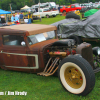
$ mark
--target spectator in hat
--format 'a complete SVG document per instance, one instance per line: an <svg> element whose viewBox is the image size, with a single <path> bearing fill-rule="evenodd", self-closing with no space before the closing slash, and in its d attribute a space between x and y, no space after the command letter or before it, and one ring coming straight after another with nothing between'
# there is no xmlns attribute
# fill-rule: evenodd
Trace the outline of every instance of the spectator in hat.
<svg viewBox="0 0 100 100"><path fill-rule="evenodd" d="M19 18L14 15L16 14L13 14L11 18L11 22L19 22Z"/></svg>

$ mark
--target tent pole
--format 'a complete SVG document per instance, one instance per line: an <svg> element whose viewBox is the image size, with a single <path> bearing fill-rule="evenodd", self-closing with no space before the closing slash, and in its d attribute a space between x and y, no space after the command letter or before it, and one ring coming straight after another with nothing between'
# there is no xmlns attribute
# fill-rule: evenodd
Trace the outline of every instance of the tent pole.
<svg viewBox="0 0 100 100"><path fill-rule="evenodd" d="M40 10L40 0L39 1L39 12Z"/></svg>
<svg viewBox="0 0 100 100"><path fill-rule="evenodd" d="M8 18L6 13L6 23L8 23Z"/></svg>
<svg viewBox="0 0 100 100"><path fill-rule="evenodd" d="M11 17L12 15L12 9L11 4L9 4L10 5Z"/></svg>

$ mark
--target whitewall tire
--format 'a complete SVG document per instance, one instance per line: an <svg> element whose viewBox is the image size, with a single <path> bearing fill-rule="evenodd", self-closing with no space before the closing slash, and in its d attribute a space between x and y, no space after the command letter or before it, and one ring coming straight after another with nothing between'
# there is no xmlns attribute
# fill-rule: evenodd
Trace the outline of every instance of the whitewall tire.
<svg viewBox="0 0 100 100"><path fill-rule="evenodd" d="M63 87L68 91L74 94L81 95L87 95L93 88L95 84L95 76L93 70L91 66L84 58L77 56L70 56L68 57L63 59L60 64L58 69L58 73L59 79Z"/></svg>

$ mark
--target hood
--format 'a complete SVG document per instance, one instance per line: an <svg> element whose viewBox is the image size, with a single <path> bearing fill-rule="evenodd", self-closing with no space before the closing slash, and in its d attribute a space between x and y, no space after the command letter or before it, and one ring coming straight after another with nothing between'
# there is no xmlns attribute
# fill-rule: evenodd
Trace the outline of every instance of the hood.
<svg viewBox="0 0 100 100"><path fill-rule="evenodd" d="M41 12L37 12L33 13L33 15L39 15L40 13Z"/></svg>
<svg viewBox="0 0 100 100"><path fill-rule="evenodd" d="M34 44L31 46L30 47L31 50L34 51L38 51L42 52L44 48L45 48L52 45L54 42L58 41L58 39L50 39L52 40L48 40L38 43Z"/></svg>

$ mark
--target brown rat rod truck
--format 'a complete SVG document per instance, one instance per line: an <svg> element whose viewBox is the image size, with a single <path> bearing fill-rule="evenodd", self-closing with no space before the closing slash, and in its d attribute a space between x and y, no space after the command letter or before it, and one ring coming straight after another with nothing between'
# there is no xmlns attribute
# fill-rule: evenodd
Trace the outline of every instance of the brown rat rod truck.
<svg viewBox="0 0 100 100"><path fill-rule="evenodd" d="M57 30L56 26L47 25L33 24L19 24L21 25L16 25L10 26L0 27L0 65L1 69L8 70L22 71L25 72L37 73L37 75L48 76L59 73L58 74L58 76L61 83L64 88L68 91L74 94L81 95L86 95L94 88L95 82L95 73L100 71L99 65L100 59L99 54L100 56L100 48L96 47L92 48L91 44L85 42L80 44L81 45L76 46L74 40L72 39L68 39L58 40L57 37Z"/></svg>

